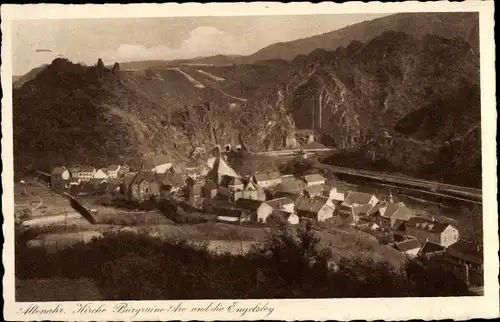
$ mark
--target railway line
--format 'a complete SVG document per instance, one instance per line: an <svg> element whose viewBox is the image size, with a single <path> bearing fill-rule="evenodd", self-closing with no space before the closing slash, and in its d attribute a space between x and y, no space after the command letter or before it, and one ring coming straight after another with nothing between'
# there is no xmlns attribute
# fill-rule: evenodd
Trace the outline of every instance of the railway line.
<svg viewBox="0 0 500 322"><path fill-rule="evenodd" d="M403 187L414 187L428 189L430 193L438 196L477 203L482 203L482 190L476 188L466 187L448 184L416 178L399 175L394 175L375 171L349 168L338 166L321 164L317 167L320 168L327 169L334 172L354 176L363 177L375 180L399 185Z"/></svg>

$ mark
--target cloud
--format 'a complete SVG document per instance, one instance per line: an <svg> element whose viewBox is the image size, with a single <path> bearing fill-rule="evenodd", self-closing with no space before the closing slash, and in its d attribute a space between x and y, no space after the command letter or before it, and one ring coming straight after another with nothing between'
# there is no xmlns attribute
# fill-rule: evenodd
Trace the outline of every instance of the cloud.
<svg viewBox="0 0 500 322"><path fill-rule="evenodd" d="M162 45L151 47L147 47L143 45L122 44L114 50L102 54L103 59L118 61L149 60L167 60L183 58L193 58L201 56L209 56L219 54L247 54L249 49L244 39L236 39L232 34L210 26L201 26L191 31L188 38L181 43L178 47L174 48Z"/></svg>

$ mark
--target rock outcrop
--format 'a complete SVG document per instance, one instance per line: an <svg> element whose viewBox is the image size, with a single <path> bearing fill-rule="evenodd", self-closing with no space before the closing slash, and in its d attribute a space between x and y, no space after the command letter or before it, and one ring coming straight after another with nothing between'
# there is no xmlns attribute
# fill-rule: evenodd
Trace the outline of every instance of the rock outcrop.
<svg viewBox="0 0 500 322"><path fill-rule="evenodd" d="M118 74L118 73L120 70L120 66L118 62L115 62L113 67L112 70L113 75Z"/></svg>

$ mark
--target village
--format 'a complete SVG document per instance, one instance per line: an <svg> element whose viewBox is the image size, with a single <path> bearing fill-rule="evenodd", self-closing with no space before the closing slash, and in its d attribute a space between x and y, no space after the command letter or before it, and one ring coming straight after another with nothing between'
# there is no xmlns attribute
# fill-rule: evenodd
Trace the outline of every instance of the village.
<svg viewBox="0 0 500 322"><path fill-rule="evenodd" d="M337 180L329 180L319 173L315 173L298 176L276 172L256 173L242 177L228 164L226 156L220 153L220 148L218 154L203 156L199 153L188 162L177 166L169 162L158 164L144 164L141 169L132 169L126 165L116 164L97 169L91 166L68 167L60 166L53 168L49 178L51 188L55 191L68 193L75 197L91 195L111 195L118 196L135 204L140 204L152 199L174 199L181 200L200 212L214 215L218 221L240 225L296 225L306 222L318 224L332 222L340 222L377 237L381 243L388 245L410 258L420 257L441 259L469 283L475 285L480 283L483 269L479 247L460 239L460 231L452 224L421 216L401 202L395 202L393 195L383 196L353 190L347 185Z"/></svg>

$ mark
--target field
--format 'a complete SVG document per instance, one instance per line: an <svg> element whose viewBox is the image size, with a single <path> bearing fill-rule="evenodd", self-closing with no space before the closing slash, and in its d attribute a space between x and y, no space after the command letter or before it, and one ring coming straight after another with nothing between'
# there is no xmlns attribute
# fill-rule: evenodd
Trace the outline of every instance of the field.
<svg viewBox="0 0 500 322"><path fill-rule="evenodd" d="M93 225L87 222L75 220L62 224L58 223L42 227L29 228L30 234L28 245L36 248L41 247L48 251L47 256L58 256L66 249L78 243L86 243L95 238L105 237L107 232L125 231L138 234L144 233L165 241L184 240L193 250L199 246L205 246L207 250L215 255L224 255L220 258L235 258L227 261L247 260L254 257L244 256L252 250L266 245L276 228L244 224L240 225L218 222L214 215L198 214L206 222L186 223L176 223L158 211L125 211L121 209L109 207L98 207L99 197L88 197L80 199L86 206L99 209L96 216L97 224ZM320 238L316 248L319 252L328 251L335 267L349 267L355 276L364 276L368 267L380 265L386 269L392 268L391 272L401 271L407 261L405 256L391 247L382 244L373 236L362 231L354 229L341 220L313 224L313 233ZM32 301L41 300L48 301L85 299L90 300L99 300L106 296L102 285L95 285L99 281L79 276L47 276L43 275L25 276L16 280L16 296L18 301ZM63 197L54 193L46 187L29 187L31 195L42 199L49 206L41 216L55 215L65 211L74 212ZM30 198L17 194L15 203L26 202ZM42 256L37 265L45 268L47 257ZM129 241L122 246L126 249L132 250L135 246ZM305 228L302 223L290 229ZM80 261L77 257L72 265L79 265ZM186 267L188 271L191 259L187 259ZM351 265L355 262L364 264ZM61 269L56 262L55 267Z"/></svg>
<svg viewBox="0 0 500 322"><path fill-rule="evenodd" d="M84 197L80 200L89 207L95 208L99 211L96 216L97 224L92 225L82 220L69 221L64 224L56 224L32 229L38 243L58 249L61 247L68 246L90 234L124 229L140 233L144 232L157 237L171 239L180 239L198 242L208 242L209 249L219 252L227 252L235 254L246 253L254 245L264 242L271 232L271 228L232 224L216 222L214 215L201 215L207 222L191 224L178 224L157 211L126 211L110 207L97 206L99 201L99 197ZM405 259L400 253L386 246L380 244L374 237L350 227L329 224L317 231L321 239L320 245L331 250L336 258L346 257L367 256L371 257L378 261L386 261L397 268ZM35 197L42 200L46 208L39 207L32 212L34 216L58 215L65 213L74 213L67 200L46 187L33 184L26 187L29 196L22 196L23 187L16 185L15 204L26 204ZM78 235L79 231L87 233Z"/></svg>

